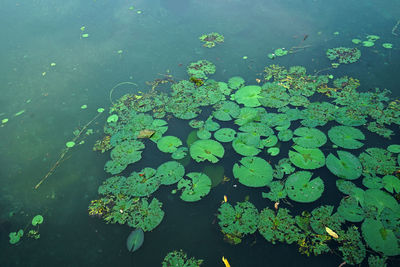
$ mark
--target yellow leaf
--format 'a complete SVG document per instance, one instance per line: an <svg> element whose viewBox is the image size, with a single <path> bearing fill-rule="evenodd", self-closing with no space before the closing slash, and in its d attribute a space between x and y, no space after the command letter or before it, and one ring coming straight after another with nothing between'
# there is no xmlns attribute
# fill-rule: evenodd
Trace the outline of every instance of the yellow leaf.
<svg viewBox="0 0 400 267"><path fill-rule="evenodd" d="M224 195L224 202L227 202L227 197L228 196Z"/></svg>
<svg viewBox="0 0 400 267"><path fill-rule="evenodd" d="M337 239L339 236L334 231L327 227L325 227L326 232L331 236L332 236L332 237Z"/></svg>
<svg viewBox="0 0 400 267"><path fill-rule="evenodd" d="M225 267L230 267L230 265L227 259L223 256L222 259L223 263L224 261Z"/></svg>

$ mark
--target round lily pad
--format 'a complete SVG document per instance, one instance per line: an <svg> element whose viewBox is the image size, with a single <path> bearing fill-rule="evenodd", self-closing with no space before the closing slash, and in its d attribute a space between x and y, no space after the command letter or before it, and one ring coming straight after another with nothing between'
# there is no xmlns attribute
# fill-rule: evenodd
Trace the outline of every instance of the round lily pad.
<svg viewBox="0 0 400 267"><path fill-rule="evenodd" d="M34 226L39 225L43 223L43 219L44 220L42 215L36 215L32 220L32 225Z"/></svg>
<svg viewBox="0 0 400 267"><path fill-rule="evenodd" d="M335 156L331 153L327 156L326 163L327 168L335 175L340 178L349 179L347 180L352 180L356 179L360 177L362 173L362 166L358 158L350 153L346 151L337 151L338 157Z"/></svg>
<svg viewBox="0 0 400 267"><path fill-rule="evenodd" d="M358 140L365 140L365 137L363 133L358 129L354 127L348 126L334 126L328 131L328 135L331 141L335 144L341 147L348 149L357 149L363 146L363 143Z"/></svg>
<svg viewBox="0 0 400 267"><path fill-rule="evenodd" d="M359 206L357 200L353 197L349 196L351 197L343 198L341 201L337 211L344 219L350 222L360 222L364 220L365 216L363 209Z"/></svg>
<svg viewBox="0 0 400 267"><path fill-rule="evenodd" d="M326 135L321 131L315 128L301 127L302 128L298 128L294 131L294 135L299 136L300 137L294 137L293 140L296 144L306 148L315 148L320 147L326 143L327 139Z"/></svg>
<svg viewBox="0 0 400 267"><path fill-rule="evenodd" d="M324 190L324 184L321 178L318 177L311 180L312 173L307 171L299 171L290 175L286 181L285 186L289 198L295 201L303 203L309 203L314 201L321 197Z"/></svg>
<svg viewBox="0 0 400 267"><path fill-rule="evenodd" d="M245 157L240 160L240 164L236 163L233 167L233 171L234 177L238 179L241 184L251 187L262 187L268 185L272 181L273 177L273 170L271 166L268 162L261 158L257 157Z"/></svg>
<svg viewBox="0 0 400 267"><path fill-rule="evenodd" d="M224 149L222 145L218 142L214 140L206 139L208 140L198 140L193 143L190 147L190 154L193 159L197 162L201 162L207 160L213 163L219 162L219 158L222 158L224 154Z"/></svg>
<svg viewBox="0 0 400 267"><path fill-rule="evenodd" d="M163 152L168 153L172 153L176 151L178 147L182 145L182 141L177 137L173 136L165 136L158 140L157 145L158 149Z"/></svg>
<svg viewBox="0 0 400 267"><path fill-rule="evenodd" d="M185 201L190 202L198 201L209 193L212 184L210 178L206 175L202 173L196 172L192 172L185 175L191 179L181 179L178 183L178 189L182 190L182 194L181 194L180 198Z"/></svg>
<svg viewBox="0 0 400 267"><path fill-rule="evenodd" d="M185 158L187 154L188 150L188 148L186 147L178 147L176 151L172 153L171 157L176 160L179 160Z"/></svg>
<svg viewBox="0 0 400 267"><path fill-rule="evenodd" d="M170 185L175 183L179 181L184 176L185 170L182 164L179 163L175 161L169 161L160 165L157 169L157 174L156 174L160 180L162 185Z"/></svg>
<svg viewBox="0 0 400 267"><path fill-rule="evenodd" d="M126 180L128 191L130 196L138 196L140 197L144 196L148 196L156 191L159 187L161 185L161 181L158 175L156 175L156 170L152 168L146 167L142 171L138 172L133 172Z"/></svg>
<svg viewBox="0 0 400 267"><path fill-rule="evenodd" d="M325 165L325 157L322 151L317 148L306 148L296 145L292 147L297 151L290 150L289 153L289 158L292 163L296 166L303 169L316 169L321 167Z"/></svg>
<svg viewBox="0 0 400 267"><path fill-rule="evenodd" d="M220 107L218 108L213 112L213 116L218 120L223 121L229 121L238 116L240 111L240 109L239 105L234 102L230 101L224 101Z"/></svg>
<svg viewBox="0 0 400 267"><path fill-rule="evenodd" d="M207 130L203 128L202 128L197 131L197 135L199 139L204 139L202 140L209 139L211 137L211 133Z"/></svg>
<svg viewBox="0 0 400 267"><path fill-rule="evenodd" d="M261 87L256 85L252 85L250 86L246 86L241 88L232 95L231 96L231 100L235 100L237 103L242 104L246 107L256 107L261 105L258 99L262 97L259 95L261 91Z"/></svg>
<svg viewBox="0 0 400 267"><path fill-rule="evenodd" d="M107 123L113 123L117 122L119 118L118 119L118 115L114 114L110 115L107 119Z"/></svg>
<svg viewBox="0 0 400 267"><path fill-rule="evenodd" d="M388 151L392 153L400 153L400 145L396 144L392 144L391 146L390 144L387 148Z"/></svg>
<svg viewBox="0 0 400 267"><path fill-rule="evenodd" d="M278 147L270 147L269 149L268 147L267 153L271 155L271 156L275 156L279 154L280 150Z"/></svg>
<svg viewBox="0 0 400 267"><path fill-rule="evenodd" d="M233 149L239 154L243 156L253 156L257 155L260 151L261 145L260 141L260 137L258 135L254 135L250 133L238 133L237 137L233 140L232 145Z"/></svg>
<svg viewBox="0 0 400 267"><path fill-rule="evenodd" d="M75 142L71 141L70 141L66 143L66 147L71 148L75 146Z"/></svg>
<svg viewBox="0 0 400 267"><path fill-rule="evenodd" d="M384 227L381 221L370 218L366 218L361 227L362 233L365 240L368 245L374 250L378 252L382 252L386 256L395 256L400 254L400 249L397 237L393 231Z"/></svg>
<svg viewBox="0 0 400 267"><path fill-rule="evenodd" d="M218 130L214 133L214 136L217 141L224 142L230 142L235 139L236 131L230 128L222 128Z"/></svg>

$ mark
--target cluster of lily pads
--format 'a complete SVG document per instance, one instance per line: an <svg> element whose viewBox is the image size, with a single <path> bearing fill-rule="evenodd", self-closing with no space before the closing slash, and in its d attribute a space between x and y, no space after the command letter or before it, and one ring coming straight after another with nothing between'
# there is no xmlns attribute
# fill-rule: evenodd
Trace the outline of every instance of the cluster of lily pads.
<svg viewBox="0 0 400 267"><path fill-rule="evenodd" d="M191 202L200 200L212 192L213 180L206 172L193 172L185 168L190 161L195 163L206 162L214 166L228 155L227 150L241 157L231 168L235 180L242 186L265 189L266 206L278 202L311 203L324 197L326 180L335 176L338 193L343 195L339 206L325 205L295 216L290 215L289 209L276 206L275 211L266 207L260 212L248 201L238 203L234 206L226 202L221 205L218 216L222 233L227 241L236 244L246 235L258 231L269 242L297 243L302 254L315 255L330 251L331 246L337 247L345 261L352 264L360 264L367 255L366 245L374 251L369 258L370 262L382 260L375 255L390 257L400 254L400 207L398 203L400 196L399 166L400 162L400 145L392 144L387 147L368 147L367 136L390 138L394 135L393 126L400 126L400 108L391 101L388 90L379 90L364 92L357 92L358 80L345 76L333 80L327 75L309 75L304 67L295 66L288 69L274 65L265 68L265 83L261 85L246 84L245 80L238 76L230 78L227 82L216 81L207 77L216 71L203 71L207 61L203 60L188 65L189 76L195 75L205 81L200 87L189 80L182 80L172 85L170 92L151 92L138 99L127 95L118 100L110 110L111 114L104 128L104 133L109 137L107 146L111 151L111 160L106 163L105 170L112 174L99 188L100 199L93 200L89 207L89 214L101 218L110 223L127 224L132 227L150 231L160 224L164 215L161 202L152 196L160 186L174 187L173 192L180 192L181 200ZM148 142L154 142L161 154L170 155L171 159L157 167L148 167L128 173L127 166L135 166ZM186 123L195 130L186 144L179 138L168 133L168 119ZM313 172L324 167L331 174L320 178ZM289 150L280 148L285 143Z"/></svg>
<svg viewBox="0 0 400 267"><path fill-rule="evenodd" d="M43 223L44 219L42 215L37 215L35 216L34 216L31 222L31 225L36 228L34 228L29 230L27 236L33 239L39 239L40 237L39 229L39 225ZM28 225L24 228L26 229L20 229L16 232L13 232L9 233L9 243L12 244L16 244L20 242L20 240L24 235L24 233L28 227Z"/></svg>
<svg viewBox="0 0 400 267"><path fill-rule="evenodd" d="M173 267L177 266L182 267L196 267L200 266L203 262L203 260L198 260L192 257L188 258L187 254L184 251L180 250L179 251L175 250L176 251L169 252L165 257L162 263L162 267Z"/></svg>
<svg viewBox="0 0 400 267"><path fill-rule="evenodd" d="M336 47L338 48L332 48L327 50L326 54L329 59L332 60L337 60L339 61L335 64L347 64L356 62L360 58L361 54L360 50L356 48ZM332 65L337 67L339 65Z"/></svg>
<svg viewBox="0 0 400 267"><path fill-rule="evenodd" d="M361 44L365 47L370 47L374 46L376 41L380 39L380 37L376 35L367 35L366 38L366 40L362 41L362 40L355 38L356 39L352 39L352 43L357 44ZM388 49L390 49L394 46L390 43L384 43L383 42L382 47Z"/></svg>
<svg viewBox="0 0 400 267"><path fill-rule="evenodd" d="M202 35L198 38L203 42L204 42L203 46L209 48L215 47L216 45L224 42L224 36L218 33L214 32L211 33Z"/></svg>

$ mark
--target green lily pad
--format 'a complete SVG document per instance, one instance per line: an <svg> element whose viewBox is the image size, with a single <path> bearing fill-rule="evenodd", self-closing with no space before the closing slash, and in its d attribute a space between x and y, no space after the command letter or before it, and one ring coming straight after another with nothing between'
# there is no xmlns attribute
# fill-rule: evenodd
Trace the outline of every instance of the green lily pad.
<svg viewBox="0 0 400 267"><path fill-rule="evenodd" d="M354 127L348 126L334 126L328 131L328 135L331 141L338 146L348 149L357 149L362 147L363 143L358 140L365 140L365 137L363 133L358 129Z"/></svg>
<svg viewBox="0 0 400 267"><path fill-rule="evenodd" d="M39 225L43 223L43 216L41 215L36 215L32 220L32 225L34 226Z"/></svg>
<svg viewBox="0 0 400 267"><path fill-rule="evenodd" d="M158 149L163 152L168 153L172 153L176 151L178 147L182 145L182 141L177 137L173 136L165 136L158 140L157 145Z"/></svg>
<svg viewBox="0 0 400 267"><path fill-rule="evenodd" d="M137 250L142 246L144 239L144 233L142 229L140 228L138 228L131 232L127 239L126 243L128 251L131 252L133 252Z"/></svg>
<svg viewBox="0 0 400 267"><path fill-rule="evenodd" d="M246 186L253 187L262 187L268 185L272 181L273 177L273 171L271 166L268 162L261 158L257 157L245 157L240 160L240 164L236 163L233 167L233 171L234 177L238 179L240 183Z"/></svg>
<svg viewBox="0 0 400 267"><path fill-rule="evenodd" d="M392 144L391 146L390 144L387 148L388 151L392 153L400 153L400 145L396 144Z"/></svg>
<svg viewBox="0 0 400 267"><path fill-rule="evenodd" d="M302 128L298 128L294 131L294 135L298 136L300 137L294 137L293 140L296 144L305 148L315 148L320 147L326 143L327 139L326 135L321 131L315 128L301 127Z"/></svg>
<svg viewBox="0 0 400 267"><path fill-rule="evenodd" d="M346 151L337 151L338 157L335 156L331 153L327 156L326 161L326 165L329 170L335 175L340 178L342 178L350 180L354 180L360 177L362 173L362 167L360 162L357 157Z"/></svg>
<svg viewBox="0 0 400 267"><path fill-rule="evenodd" d="M382 182L384 186L384 187L388 192L393 193L400 193L400 179L395 176L391 175L386 175L382 178Z"/></svg>
<svg viewBox="0 0 400 267"><path fill-rule="evenodd" d="M208 140L198 140L193 143L190 147L190 154L193 159L197 162L201 162L207 160L213 163L219 162L219 158L222 158L224 154L224 149L222 145L218 142L214 140L206 139Z"/></svg>
<svg viewBox="0 0 400 267"><path fill-rule="evenodd" d="M289 129L283 129L278 132L278 139L283 142L286 142L291 140L293 136L293 131Z"/></svg>
<svg viewBox="0 0 400 267"><path fill-rule="evenodd" d="M267 149L267 153L271 155L272 156L277 156L279 154L280 150L278 147L271 147Z"/></svg>
<svg viewBox="0 0 400 267"><path fill-rule="evenodd" d="M316 169L321 167L325 165L325 157L322 151L317 148L306 148L296 145L292 146L297 152L290 150L289 153L289 158L292 163L296 166L303 169Z"/></svg>
<svg viewBox="0 0 400 267"><path fill-rule="evenodd" d="M367 174L374 174L389 175L396 171L397 167L396 166L396 161L394 156L393 158L393 154L384 149L380 148L368 148L363 152L359 156L360 161L363 166L363 172Z"/></svg>
<svg viewBox="0 0 400 267"><path fill-rule="evenodd" d="M353 197L349 196L350 197L344 198L342 199L338 208L338 213L346 220L350 222L360 222L364 220L365 216L363 209L358 205L358 201Z"/></svg>
<svg viewBox="0 0 400 267"><path fill-rule="evenodd" d="M242 104L246 107L256 107L261 105L258 99L262 97L259 95L261 91L261 87L256 85L252 85L250 86L246 86L241 88L231 95L231 100L235 100L237 103Z"/></svg>
<svg viewBox="0 0 400 267"><path fill-rule="evenodd" d="M140 228L144 231L150 231L156 228L161 222L163 218L165 213L161 208L163 204L154 197L149 204L147 198L142 198L133 205L132 209L127 210L125 212L129 213L130 218L128 219L127 224L131 227L136 228ZM115 211L120 213L120 210Z"/></svg>
<svg viewBox="0 0 400 267"><path fill-rule="evenodd" d="M191 179L181 179L178 183L178 189L182 190L181 199L188 202L193 202L197 201L201 199L209 193L212 184L210 178L206 175L202 173L196 172L192 172L185 175Z"/></svg>
<svg viewBox="0 0 400 267"><path fill-rule="evenodd" d="M284 189L284 185L279 181L272 181L269 185L270 191L267 193L262 192L262 196L263 198L267 198L274 202L279 202L280 199L285 198L286 198L287 194L286 190Z"/></svg>
<svg viewBox="0 0 400 267"><path fill-rule="evenodd" d="M230 128L222 128L218 130L214 133L214 135L215 139L220 142L230 142L235 139L236 133L236 131Z"/></svg>
<svg viewBox="0 0 400 267"><path fill-rule="evenodd" d="M157 169L157 174L156 174L158 178L161 182L161 184L166 185L170 185L176 183L181 179L183 178L185 171L183 165L175 161L169 161L160 165Z"/></svg>
<svg viewBox="0 0 400 267"><path fill-rule="evenodd" d="M213 116L218 120L223 121L229 121L238 116L240 112L240 108L239 105L234 102L230 101L225 101L213 112Z"/></svg>
<svg viewBox="0 0 400 267"><path fill-rule="evenodd" d="M173 159L178 160L185 158L188 152L188 148L186 147L178 147L180 148L176 148L178 149L172 153L171 156Z"/></svg>
<svg viewBox="0 0 400 267"><path fill-rule="evenodd" d="M254 135L250 133L238 133L236 138L233 140L232 145L233 149L239 154L243 156L254 156L258 154L259 154L261 146L260 139L259 135Z"/></svg>
<svg viewBox="0 0 400 267"><path fill-rule="evenodd" d="M312 173L307 171L299 171L290 175L287 179L285 185L286 190L289 198L295 201L303 203L308 203L313 202L319 198L320 198L324 190L324 184L321 178L318 177L311 180Z"/></svg>
<svg viewBox="0 0 400 267"><path fill-rule="evenodd" d="M242 77L236 76L232 77L228 80L228 87L232 89L238 89L244 85L245 81Z"/></svg>
<svg viewBox="0 0 400 267"><path fill-rule="evenodd" d="M138 172L133 172L126 180L127 187L127 191L128 191L130 196L136 196L140 197L144 196L148 196L153 193L158 189L161 184L160 176L156 175L156 170L152 168L146 167L142 171Z"/></svg>
<svg viewBox="0 0 400 267"><path fill-rule="evenodd" d="M24 232L21 228L18 232L13 232L9 233L9 243L11 244L15 244L19 242L21 237L23 236Z"/></svg>
<svg viewBox="0 0 400 267"><path fill-rule="evenodd" d="M197 133L198 138L203 140L210 139L211 137L211 133L207 130L203 128L202 128L198 130Z"/></svg>
<svg viewBox="0 0 400 267"><path fill-rule="evenodd" d="M384 228L384 227L381 221L369 218L366 218L361 227L362 233L365 240L368 245L374 250L382 253L386 256L395 256L400 254L400 249L397 237L395 235L392 230Z"/></svg>

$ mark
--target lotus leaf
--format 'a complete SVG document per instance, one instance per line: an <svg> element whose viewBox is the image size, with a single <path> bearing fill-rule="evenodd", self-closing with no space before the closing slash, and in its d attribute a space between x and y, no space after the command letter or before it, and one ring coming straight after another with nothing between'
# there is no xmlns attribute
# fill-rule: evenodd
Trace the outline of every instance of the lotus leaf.
<svg viewBox="0 0 400 267"><path fill-rule="evenodd" d="M210 139L211 137L211 133L207 130L203 128L202 128L198 130L197 133L198 138L203 140Z"/></svg>
<svg viewBox="0 0 400 267"><path fill-rule="evenodd" d="M240 160L240 164L236 163L233 167L233 171L234 177L238 179L240 183L246 186L253 187L261 187L265 186L269 184L273 178L272 174L273 172L271 165L263 159L258 157L245 157Z"/></svg>
<svg viewBox="0 0 400 267"><path fill-rule="evenodd" d="M363 209L359 206L357 200L353 197L349 196L351 197L343 198L341 201L339 206L337 210L340 215L346 220L352 222L360 222L364 220L365 216Z"/></svg>
<svg viewBox="0 0 400 267"><path fill-rule="evenodd" d="M130 227L136 228L140 228L144 231L150 231L156 228L161 222L164 216L164 211L161 211L162 203L155 198L153 198L149 205L147 198L143 198L137 202L131 210L126 211L127 213L129 212L130 217L127 222ZM120 209L116 212L120 213Z"/></svg>
<svg viewBox="0 0 400 267"><path fill-rule="evenodd" d="M321 235L326 233L326 228L324 227L328 227L333 231L337 232L341 229L341 225L344 221L344 220L340 215L339 213L332 214L333 212L334 206L326 205L318 207L311 212L312 217L310 219L310 225L313 230L318 234L322 234Z"/></svg>
<svg viewBox="0 0 400 267"><path fill-rule="evenodd" d="M272 135L267 138L262 140L261 139L261 144L265 147L272 147L276 145L278 141L278 139L276 135Z"/></svg>
<svg viewBox="0 0 400 267"><path fill-rule="evenodd" d="M172 153L171 157L176 160L179 160L185 158L187 154L188 150L188 148L186 147L179 147L176 151Z"/></svg>
<svg viewBox="0 0 400 267"><path fill-rule="evenodd" d="M190 119L189 126L196 129L198 128L202 128L204 125L204 121L199 120L195 119L192 119L191 121Z"/></svg>
<svg viewBox="0 0 400 267"><path fill-rule="evenodd" d="M258 99L262 97L259 95L261 91L261 87L256 85L252 85L250 86L245 86L239 89L233 94L231 96L231 100L235 100L237 103L242 104L246 107L257 107L261 105Z"/></svg>
<svg viewBox="0 0 400 267"><path fill-rule="evenodd" d="M336 180L336 185L339 191L346 195L351 195L353 189L356 188L356 185L353 183L349 181L341 179L337 179L339 180Z"/></svg>
<svg viewBox="0 0 400 267"><path fill-rule="evenodd" d="M278 147L270 147L272 148L268 148L267 153L271 155L271 156L275 156L279 154L280 150Z"/></svg>
<svg viewBox="0 0 400 267"><path fill-rule="evenodd" d="M289 214L289 210L284 208L280 208L277 213L277 214L272 210L268 208L264 208L260 213L260 217L258 227L259 232L265 239L273 244L277 241L284 242L291 244L294 242L298 241L301 236L300 234L301 230L297 227L295 219Z"/></svg>
<svg viewBox="0 0 400 267"><path fill-rule="evenodd" d="M327 139L326 135L321 131L315 128L300 127L302 128L298 128L294 131L294 135L298 136L300 137L294 137L293 139L294 143L300 146L307 148L315 148L320 147L326 143Z"/></svg>
<svg viewBox="0 0 400 267"><path fill-rule="evenodd" d="M210 116L205 122L204 128L209 131L215 131L219 129L220 127L220 125L216 122L212 120L212 116Z"/></svg>
<svg viewBox="0 0 400 267"><path fill-rule="evenodd" d="M288 158L284 158L279 160L278 165L275 165L275 170L273 176L278 179L282 179L285 174L290 174L294 172L295 171L295 167L292 166L289 159Z"/></svg>
<svg viewBox="0 0 400 267"><path fill-rule="evenodd" d="M126 179L127 193L131 196L136 196L140 197L144 196L148 196L157 190L161 183L160 177L156 173L156 169L146 167L140 172L134 172Z"/></svg>
<svg viewBox="0 0 400 267"><path fill-rule="evenodd" d="M165 136L158 140L157 145L158 149L163 152L168 153L172 153L176 151L178 147L182 145L182 141L178 138L174 136Z"/></svg>
<svg viewBox="0 0 400 267"><path fill-rule="evenodd" d="M142 246L144 239L144 233L142 229L140 228L138 228L131 232L127 239L126 243L128 251L131 252L133 252L137 250Z"/></svg>
<svg viewBox="0 0 400 267"><path fill-rule="evenodd" d="M164 259L162 263L162 267L171 267L175 266L184 267L198 267L202 264L203 260L198 260L194 258L193 257L188 259L187 254L181 250L179 251L173 251L168 253Z"/></svg>
<svg viewBox="0 0 400 267"><path fill-rule="evenodd" d="M141 158L141 151L138 151L144 148L144 144L141 142L137 140L133 140L131 141L124 141L115 146L115 147L111 152L111 157L113 161L119 162L122 164L130 164L139 161Z"/></svg>
<svg viewBox="0 0 400 267"><path fill-rule="evenodd" d="M305 107L309 105L310 101L305 96L299 95L294 95L290 97L289 101L290 105L297 107L303 106ZM303 115L300 116L303 117Z"/></svg>
<svg viewBox="0 0 400 267"><path fill-rule="evenodd" d="M272 181L269 185L270 190L268 193L264 193L263 191L262 196L263 198L267 198L274 202L279 202L280 199L286 198L287 194L287 193L284 188L284 186L281 182L277 181Z"/></svg>
<svg viewBox="0 0 400 267"><path fill-rule="evenodd" d="M240 109L240 113L239 114L235 120L234 123L240 126L245 125L245 124L259 119L259 113L257 109L248 107L245 107Z"/></svg>
<svg viewBox="0 0 400 267"><path fill-rule="evenodd" d="M400 193L400 179L395 176L391 175L386 175L382 178L382 182L384 186L384 187L388 192L393 193Z"/></svg>
<svg viewBox="0 0 400 267"><path fill-rule="evenodd" d="M123 176L114 176L107 179L100 185L98 189L98 193L102 195L116 195L121 194L126 195L128 194L127 189L126 178Z"/></svg>
<svg viewBox="0 0 400 267"><path fill-rule="evenodd" d="M201 199L208 194L211 188L211 182L210 178L206 175L202 173L196 172L192 172L185 175L191 179L181 179L178 183L178 189L182 190L181 199L188 202L192 202L197 201Z"/></svg>
<svg viewBox="0 0 400 267"><path fill-rule="evenodd" d="M347 231L343 234L341 234L338 240L342 245L339 247L339 251L341 251L343 255L343 259L347 264L356 265L362 263L366 255L366 249L364 243L363 245L362 239L357 227L353 226L354 227L349 227Z"/></svg>
<svg viewBox="0 0 400 267"><path fill-rule="evenodd" d="M284 129L280 131L279 131L278 135L278 139L281 141L286 142L292 139L293 135L293 134L292 130L288 129Z"/></svg>
<svg viewBox="0 0 400 267"><path fill-rule="evenodd" d="M215 139L220 142L230 142L235 139L236 131L230 128L222 128L218 130L214 133L214 135Z"/></svg>
<svg viewBox="0 0 400 267"><path fill-rule="evenodd" d="M357 201L357 202L361 204L361 206L363 206L365 201L365 191L360 188L356 187L351 190L350 196L354 197Z"/></svg>
<svg viewBox="0 0 400 267"><path fill-rule="evenodd" d="M201 162L207 160L213 163L219 162L219 158L222 158L224 154L224 149L222 145L218 142L213 140L207 140L198 140L193 143L190 147L190 154L193 159L197 162Z"/></svg>
<svg viewBox="0 0 400 267"><path fill-rule="evenodd" d="M292 146L297 152L290 150L289 153L289 158L292 163L296 166L303 169L316 169L321 167L324 166L325 162L325 157L321 150L320 150L316 148L304 148L300 146L296 145Z"/></svg>
<svg viewBox="0 0 400 267"><path fill-rule="evenodd" d="M362 167L360 162L357 157L346 151L341 151L337 151L338 157L334 156L331 152L327 157L326 160L326 165L329 170L335 175L340 178L342 178L350 180L354 180L360 177L362 173Z"/></svg>
<svg viewBox="0 0 400 267"><path fill-rule="evenodd" d="M361 205L364 209L371 209L371 207L378 212L378 215L385 207L390 209L394 212L400 212L400 206L396 200L396 199L386 192L378 189L369 189L365 191L364 198L364 202L361 203Z"/></svg>
<svg viewBox="0 0 400 267"><path fill-rule="evenodd" d="M113 175L117 174L123 171L127 166L127 164L125 163L119 162L114 160L110 160L106 162L104 169L107 172L112 174Z"/></svg>
<svg viewBox="0 0 400 267"><path fill-rule="evenodd" d="M232 89L238 89L244 85L245 81L242 77L236 76L232 77L228 80L228 87Z"/></svg>
<svg viewBox="0 0 400 267"><path fill-rule="evenodd" d="M261 136L266 136L264 137L270 136L274 134L274 131L269 127L263 123L259 122L248 122L239 128L239 130L245 132Z"/></svg>
<svg viewBox="0 0 400 267"><path fill-rule="evenodd" d="M260 141L260 137L258 135L254 135L250 133L238 133L236 138L233 140L232 145L233 149L239 154L243 156L253 156L257 155L260 151L261 145Z"/></svg>
<svg viewBox="0 0 400 267"><path fill-rule="evenodd" d="M335 144L341 147L348 149L357 149L363 146L363 144L358 140L365 140L365 136L364 135L359 129L349 126L334 126L328 131L328 135L331 141Z"/></svg>
<svg viewBox="0 0 400 267"><path fill-rule="evenodd" d="M32 220L32 225L34 226L39 225L43 223L43 216L41 215L36 215Z"/></svg>
<svg viewBox="0 0 400 267"><path fill-rule="evenodd" d="M400 254L400 249L398 241L392 230L384 228L384 227L381 221L369 218L367 218L362 224L361 228L363 236L367 244L374 250L378 252L382 252L386 256L396 256Z"/></svg>
<svg viewBox="0 0 400 267"><path fill-rule="evenodd" d="M384 149L380 148L368 148L360 154L359 158L363 167L363 172L369 174L373 174L390 175L397 170L395 158L394 159L393 154Z"/></svg>
<svg viewBox="0 0 400 267"><path fill-rule="evenodd" d="M198 61L190 64L187 68L187 72L189 76L197 79L201 79L205 80L208 78L207 75L215 73L216 69L215 65L209 61L205 60L200 60Z"/></svg>
<svg viewBox="0 0 400 267"><path fill-rule="evenodd" d="M290 175L287 179L285 185L286 190L289 198L295 201L303 203L309 203L314 201L321 197L324 190L324 184L321 178L318 177L311 180L312 173L307 171L299 171Z"/></svg>
<svg viewBox="0 0 400 267"><path fill-rule="evenodd" d="M170 185L178 182L184 176L185 170L182 164L179 163L175 161L169 161L160 165L157 169L157 173L156 175L160 181L162 185Z"/></svg>
<svg viewBox="0 0 400 267"><path fill-rule="evenodd" d="M368 188L373 189L379 189L383 188L382 178L368 174L366 174L362 181L363 185Z"/></svg>
<svg viewBox="0 0 400 267"><path fill-rule="evenodd" d="M259 220L259 214L257 208L251 203L247 201L242 202L238 202L233 208L231 204L224 202L218 210L219 212L218 216L219 224L222 232L226 235L230 235L235 237L239 239L239 243L243 235L250 234L254 233L257 229L258 224Z"/></svg>
<svg viewBox="0 0 400 267"><path fill-rule="evenodd" d="M240 108L239 105L234 102L230 101L225 101L213 112L213 116L217 119L221 121L229 121L238 116L240 112Z"/></svg>

